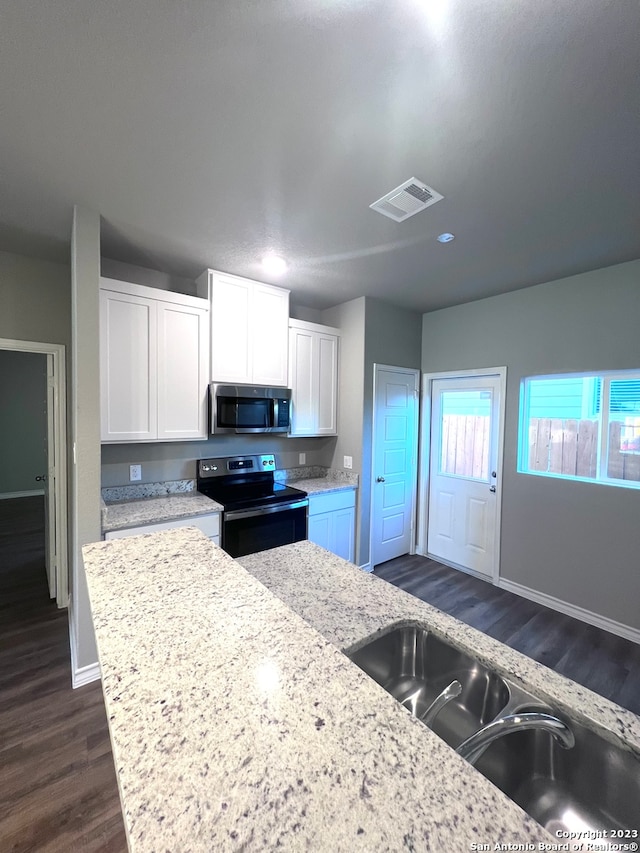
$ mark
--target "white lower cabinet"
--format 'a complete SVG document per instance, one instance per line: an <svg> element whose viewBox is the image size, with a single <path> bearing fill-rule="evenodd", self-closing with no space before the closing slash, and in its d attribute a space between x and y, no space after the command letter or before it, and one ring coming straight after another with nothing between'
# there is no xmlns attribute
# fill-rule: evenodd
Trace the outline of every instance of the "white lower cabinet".
<svg viewBox="0 0 640 853"><path fill-rule="evenodd" d="M157 523L111 531L105 533L105 540L117 539L146 534L174 528L187 527L196 527L212 540L215 544L220 545L220 512L171 520Z"/></svg>
<svg viewBox="0 0 640 853"><path fill-rule="evenodd" d="M350 562L354 562L355 540L355 493L353 489L343 491L309 496L308 539Z"/></svg>

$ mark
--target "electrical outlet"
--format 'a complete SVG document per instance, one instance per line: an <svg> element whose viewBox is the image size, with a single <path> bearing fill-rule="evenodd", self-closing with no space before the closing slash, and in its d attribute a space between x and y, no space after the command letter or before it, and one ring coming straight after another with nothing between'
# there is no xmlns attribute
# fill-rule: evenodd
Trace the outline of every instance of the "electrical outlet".
<svg viewBox="0 0 640 853"><path fill-rule="evenodd" d="M129 465L130 471L130 482L141 481L142 477L142 471L140 463L135 465Z"/></svg>
<svg viewBox="0 0 640 853"><path fill-rule="evenodd" d="M306 453L300 451L299 456L299 465L305 465L306 463Z"/></svg>
<svg viewBox="0 0 640 853"><path fill-rule="evenodd" d="M353 465L353 463L352 456L344 456L343 468L348 469L352 469Z"/></svg>

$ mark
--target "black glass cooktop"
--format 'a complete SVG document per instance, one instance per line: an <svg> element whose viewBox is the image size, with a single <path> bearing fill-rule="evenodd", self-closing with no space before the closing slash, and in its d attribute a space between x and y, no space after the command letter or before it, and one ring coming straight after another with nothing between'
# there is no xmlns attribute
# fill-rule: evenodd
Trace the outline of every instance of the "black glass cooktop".
<svg viewBox="0 0 640 853"><path fill-rule="evenodd" d="M232 510L264 506L306 498L306 492L285 485L267 478L263 481L255 482L229 482L230 478L223 477L212 480L198 480L198 491L221 504L227 511Z"/></svg>

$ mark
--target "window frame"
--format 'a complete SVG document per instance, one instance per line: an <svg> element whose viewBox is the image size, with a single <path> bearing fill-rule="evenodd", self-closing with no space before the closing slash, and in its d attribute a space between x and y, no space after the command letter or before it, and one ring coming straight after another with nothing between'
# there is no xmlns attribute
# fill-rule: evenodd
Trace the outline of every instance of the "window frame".
<svg viewBox="0 0 640 853"><path fill-rule="evenodd" d="M610 385L613 380L635 380L640 382L640 368L623 370L589 371L533 375L522 377L520 383L520 391L518 425L517 473L593 484L635 489L640 489L640 481L610 477L607 472L609 464ZM596 477L589 477L544 471L529 470L529 438L530 382L547 380L580 379L600 379L600 391L599 412L594 412L593 419L597 420L598 430L596 468Z"/></svg>

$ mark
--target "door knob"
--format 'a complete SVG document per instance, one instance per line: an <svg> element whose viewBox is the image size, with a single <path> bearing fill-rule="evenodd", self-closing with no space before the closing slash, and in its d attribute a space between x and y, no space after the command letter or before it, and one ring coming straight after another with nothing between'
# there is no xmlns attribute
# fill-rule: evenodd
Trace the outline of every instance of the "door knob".
<svg viewBox="0 0 640 853"><path fill-rule="evenodd" d="M385 482L385 478L381 476L379 476L376 478L377 482Z"/></svg>
<svg viewBox="0 0 640 853"><path fill-rule="evenodd" d="M495 493L496 491L496 487L495 485L491 485L489 490L491 491L489 492Z"/></svg>
<svg viewBox="0 0 640 853"><path fill-rule="evenodd" d="M42 482L46 480L46 476L44 475L39 475L41 476L36 476L35 479L37 481Z"/></svg>

